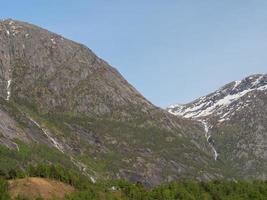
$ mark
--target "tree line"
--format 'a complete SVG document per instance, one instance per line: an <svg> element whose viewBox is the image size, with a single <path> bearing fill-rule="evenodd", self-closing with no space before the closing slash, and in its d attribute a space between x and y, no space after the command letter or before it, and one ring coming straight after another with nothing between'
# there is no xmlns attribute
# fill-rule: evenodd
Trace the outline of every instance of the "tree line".
<svg viewBox="0 0 267 200"><path fill-rule="evenodd" d="M37 165L31 165L24 170L16 169L10 169L8 172L0 171L0 200L10 200L8 193L8 180L27 177L39 177L53 179L69 184L75 187L77 191L65 197L65 200L253 200L267 200L267 181L255 181L251 182L239 181L216 181L206 182L184 181L178 181L167 184L160 185L151 189L146 188L140 183L130 183L123 180L105 181L101 181L95 184L92 183L88 178L74 172L75 171L68 170L59 165L48 165L41 164ZM17 199L26 199L24 198L18 197Z"/></svg>

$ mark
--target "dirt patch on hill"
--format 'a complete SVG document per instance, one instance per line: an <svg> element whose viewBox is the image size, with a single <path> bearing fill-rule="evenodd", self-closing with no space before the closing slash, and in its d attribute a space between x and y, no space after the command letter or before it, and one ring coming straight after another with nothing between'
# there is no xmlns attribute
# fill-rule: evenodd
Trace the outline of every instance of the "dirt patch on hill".
<svg viewBox="0 0 267 200"><path fill-rule="evenodd" d="M62 199L65 195L75 191L75 189L71 186L61 182L53 180L40 178L27 178L23 179L20 179L9 181L9 193L12 198L14 198L18 196L30 198L34 198L41 197L44 199L50 199L54 198L58 199Z"/></svg>

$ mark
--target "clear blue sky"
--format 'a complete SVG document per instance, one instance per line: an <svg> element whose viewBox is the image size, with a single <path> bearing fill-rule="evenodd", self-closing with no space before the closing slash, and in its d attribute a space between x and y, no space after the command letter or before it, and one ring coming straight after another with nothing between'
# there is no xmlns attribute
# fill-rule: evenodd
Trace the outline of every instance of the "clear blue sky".
<svg viewBox="0 0 267 200"><path fill-rule="evenodd" d="M119 70L129 82L137 88L142 94L156 105L164 107L173 103L185 103L210 92L228 82L234 80L241 79L248 75L258 73L267 73L267 0L261 0L136 0L132 1L121 0L17 0L1 1L0 18L12 18L29 22L41 26L71 39L85 44L97 54Z"/></svg>

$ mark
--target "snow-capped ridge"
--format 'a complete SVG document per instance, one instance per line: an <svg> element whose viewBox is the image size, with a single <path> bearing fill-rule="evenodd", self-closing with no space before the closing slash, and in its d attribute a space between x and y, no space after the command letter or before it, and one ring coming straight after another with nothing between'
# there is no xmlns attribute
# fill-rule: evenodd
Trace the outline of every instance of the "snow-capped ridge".
<svg viewBox="0 0 267 200"><path fill-rule="evenodd" d="M257 95L257 92L261 92L267 90L267 74L259 74L250 76L240 81L234 81L230 83L225 85L214 92L206 96L201 97L194 101L190 103L186 104L175 104L168 107L167 110L172 114L183 117L188 118L195 119L201 123L203 127L205 134L206 140L212 150L214 154L214 159L217 160L219 155L215 147L214 141L211 134L212 125L215 120L219 124L230 119L235 113L237 111L250 105L251 102L250 97L253 96L253 97Z"/></svg>
<svg viewBox="0 0 267 200"><path fill-rule="evenodd" d="M198 119L205 118L211 115L215 115L218 117L218 121L222 122L229 119L229 115L231 115L237 110L246 107L248 102L240 100L243 97L251 92L256 91L262 91L267 90L267 75L260 74L258 75L253 75L246 78L241 81L235 81L224 86L212 93L206 96L201 97L195 101L191 103L187 104L178 104L170 106L166 109L172 114L183 117L188 118Z"/></svg>

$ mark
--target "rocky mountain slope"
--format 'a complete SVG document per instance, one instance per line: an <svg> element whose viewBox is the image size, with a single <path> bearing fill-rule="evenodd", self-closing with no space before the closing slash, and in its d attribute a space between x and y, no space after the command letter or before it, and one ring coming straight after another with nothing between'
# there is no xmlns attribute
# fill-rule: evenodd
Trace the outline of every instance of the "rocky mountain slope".
<svg viewBox="0 0 267 200"><path fill-rule="evenodd" d="M36 26L24 22L8 19L0 22L0 162L0 170L7 170L11 168L23 168L28 165L41 162L59 164L77 170L91 177L92 181L107 178L125 178L132 181L140 181L148 185L152 185L180 178L191 178L201 180L208 180L225 176L220 164L213 160L209 145L206 141L204 129L198 121L173 116L166 111L156 107L148 101L120 75L118 71L97 56L89 49L83 45L74 42Z"/></svg>
<svg viewBox="0 0 267 200"><path fill-rule="evenodd" d="M172 105L166 109L174 115L197 120L201 122L205 128L207 141L214 153L214 158L228 167L227 172L236 178L242 178L251 179L256 178L263 179L267 179L267 170L266 166L267 162L267 91L267 74L251 75L241 81L235 81L228 84L208 95L200 98L188 104L182 105Z"/></svg>

